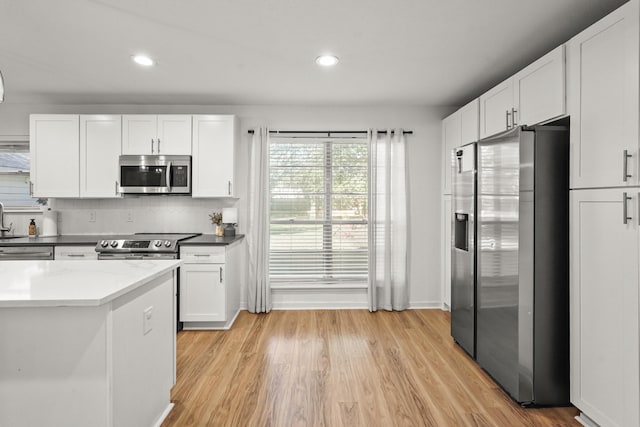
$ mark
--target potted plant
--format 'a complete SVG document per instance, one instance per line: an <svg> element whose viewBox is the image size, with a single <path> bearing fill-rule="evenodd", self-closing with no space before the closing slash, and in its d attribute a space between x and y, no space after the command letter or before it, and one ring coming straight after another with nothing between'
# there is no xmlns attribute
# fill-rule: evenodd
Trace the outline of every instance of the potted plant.
<svg viewBox="0 0 640 427"><path fill-rule="evenodd" d="M210 218L213 224L215 224L216 228L215 234L218 236L222 237L224 234L224 229L222 226L222 212L214 212L208 216L210 217Z"/></svg>

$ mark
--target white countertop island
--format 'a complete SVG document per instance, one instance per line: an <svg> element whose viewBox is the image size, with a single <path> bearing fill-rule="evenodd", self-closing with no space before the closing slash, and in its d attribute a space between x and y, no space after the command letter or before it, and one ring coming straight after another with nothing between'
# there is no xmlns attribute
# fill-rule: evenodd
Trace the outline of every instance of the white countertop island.
<svg viewBox="0 0 640 427"><path fill-rule="evenodd" d="M0 261L0 425L23 426L158 426L171 409L170 391L175 381L175 301L178 260L145 261Z"/></svg>

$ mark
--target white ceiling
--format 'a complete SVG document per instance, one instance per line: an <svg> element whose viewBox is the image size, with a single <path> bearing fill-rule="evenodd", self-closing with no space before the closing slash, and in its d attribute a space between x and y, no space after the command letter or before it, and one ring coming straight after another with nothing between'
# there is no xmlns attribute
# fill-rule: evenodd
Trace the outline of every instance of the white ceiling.
<svg viewBox="0 0 640 427"><path fill-rule="evenodd" d="M620 0L181 0L0 0L0 68L5 78L5 103L113 104L217 104L364 105L461 105L558 45L626 1ZM130 62L130 55L145 51L159 62L153 69L143 69ZM314 62L315 57L329 51L342 60L334 69L320 69Z"/></svg>

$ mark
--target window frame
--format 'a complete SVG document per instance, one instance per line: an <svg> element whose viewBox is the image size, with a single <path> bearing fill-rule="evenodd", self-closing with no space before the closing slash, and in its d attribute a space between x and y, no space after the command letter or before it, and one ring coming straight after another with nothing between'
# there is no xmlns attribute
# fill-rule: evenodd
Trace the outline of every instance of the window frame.
<svg viewBox="0 0 640 427"><path fill-rule="evenodd" d="M271 162L272 144L282 144L294 142L304 144L323 144L324 169L323 178L324 193L317 193L323 195L323 217L318 219L271 219L273 195L271 183L268 188L269 231L271 240L272 225L285 225L289 224L302 225L322 225L322 255L325 259L322 270L326 273L322 278L315 279L298 277L291 273L290 278L273 278L271 271L269 275L271 289L302 289L306 290L353 289L363 289L368 287L368 283L370 271L369 260L369 228L368 207L365 211L365 218L359 220L351 219L333 219L333 196L338 195L349 195L350 193L334 193L332 169L336 166L332 157L334 148L338 143L352 143L356 140L366 148L366 193L352 193L352 195L364 195L368 205L370 201L370 187L371 183L370 170L370 149L367 138L362 136L354 137L323 137L279 136L271 137L269 143L269 169L270 181L273 166ZM335 278L331 274L335 268L333 261L334 256L333 249L336 240L333 235L335 225L365 225L366 261L365 273L352 279L340 278ZM270 244L268 265L272 265L271 257L273 249Z"/></svg>
<svg viewBox="0 0 640 427"><path fill-rule="evenodd" d="M27 153L29 156L29 169L25 171L0 171L0 181L3 176L24 176L29 184L30 186L30 175L31 159L30 146L28 138L25 139L19 138L4 139L0 139L0 153ZM38 213L42 211L41 206L46 203L46 199L42 199L31 196L34 204L24 205L11 205L4 202L4 211L8 213L10 212L27 213Z"/></svg>

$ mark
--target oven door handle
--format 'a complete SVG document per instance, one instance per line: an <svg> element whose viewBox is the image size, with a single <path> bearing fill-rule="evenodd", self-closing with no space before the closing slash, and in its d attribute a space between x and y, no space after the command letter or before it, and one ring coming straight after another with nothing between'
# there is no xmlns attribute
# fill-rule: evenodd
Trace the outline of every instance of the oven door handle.
<svg viewBox="0 0 640 427"><path fill-rule="evenodd" d="M167 173L166 171L167 176L166 179L168 191L171 192L171 162L170 160L167 164Z"/></svg>

